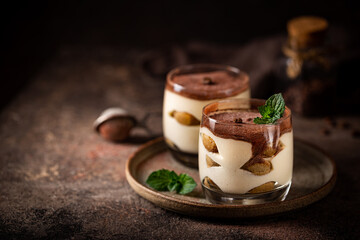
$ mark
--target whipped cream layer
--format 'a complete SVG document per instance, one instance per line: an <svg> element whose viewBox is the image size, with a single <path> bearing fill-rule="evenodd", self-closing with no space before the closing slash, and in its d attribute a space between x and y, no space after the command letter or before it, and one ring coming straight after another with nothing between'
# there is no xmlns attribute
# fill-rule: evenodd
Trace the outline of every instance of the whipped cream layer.
<svg viewBox="0 0 360 240"><path fill-rule="evenodd" d="M164 137L170 140L176 145L179 150L189 153L197 154L198 150L199 126L189 126L181 124L168 114L173 111L186 112L201 120L202 114L202 110L204 106L212 102L221 99L201 100L185 97L167 89L165 89L163 104L163 129ZM246 90L236 95L225 98L223 99L240 98L250 98L250 90L246 88Z"/></svg>
<svg viewBox="0 0 360 240"><path fill-rule="evenodd" d="M208 152L201 139L199 142L199 168L200 178L202 181L205 177L209 177L224 193L241 194L246 193L252 189L270 181L276 182L278 187L289 184L291 182L293 166L293 130L286 132L280 136L279 140L283 143L284 147L280 152L273 157L271 161L273 169L270 173L260 176L246 170L241 169L242 166L253 157L253 146L251 142L226 138L222 138L215 135L206 127L200 127L200 134L205 134L211 137L215 142L218 149L218 153ZM220 165L215 167L207 167L206 158L207 155L214 161Z"/></svg>

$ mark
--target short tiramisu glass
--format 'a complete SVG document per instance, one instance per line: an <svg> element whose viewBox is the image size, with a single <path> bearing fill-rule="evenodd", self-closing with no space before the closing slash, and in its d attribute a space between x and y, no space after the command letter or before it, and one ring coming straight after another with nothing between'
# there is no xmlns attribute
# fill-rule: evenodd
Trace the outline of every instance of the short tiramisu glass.
<svg viewBox="0 0 360 240"><path fill-rule="evenodd" d="M200 123L203 107L213 101L231 98L250 98L249 79L247 74L234 67L224 65L208 64L195 64L182 66L174 69L168 73L164 95L163 108L163 131L166 142L172 155L175 159L188 166L197 168L198 164L198 140Z"/></svg>
<svg viewBox="0 0 360 240"><path fill-rule="evenodd" d="M252 121L257 117L261 117L257 107L264 105L265 100L253 99L233 99L211 103L204 107L200 130L199 153L199 172L204 194L209 201L214 203L243 204L253 204L284 200L290 188L293 169L293 135L290 109L286 107L282 117L272 124L256 124Z"/></svg>

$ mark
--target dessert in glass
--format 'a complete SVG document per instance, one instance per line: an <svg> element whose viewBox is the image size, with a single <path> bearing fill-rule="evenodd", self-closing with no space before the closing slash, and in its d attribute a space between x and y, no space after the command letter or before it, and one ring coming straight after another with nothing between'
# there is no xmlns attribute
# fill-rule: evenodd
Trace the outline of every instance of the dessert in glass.
<svg viewBox="0 0 360 240"><path fill-rule="evenodd" d="M188 166L196 168L198 165L198 140L200 123L203 107L213 101L231 98L250 98L249 79L247 74L234 67L225 65L207 64L195 64L182 66L174 69L168 73L164 95L163 108L163 132L166 143L173 157L180 162Z"/></svg>
<svg viewBox="0 0 360 240"><path fill-rule="evenodd" d="M254 204L280 200L284 200L290 188L293 169L293 135L290 109L284 106L282 116L272 124L255 124L253 119L262 117L257 107L265 105L265 100L257 99L230 99L211 103L204 107L201 121L199 147L199 172L205 197L212 203L247 204Z"/></svg>

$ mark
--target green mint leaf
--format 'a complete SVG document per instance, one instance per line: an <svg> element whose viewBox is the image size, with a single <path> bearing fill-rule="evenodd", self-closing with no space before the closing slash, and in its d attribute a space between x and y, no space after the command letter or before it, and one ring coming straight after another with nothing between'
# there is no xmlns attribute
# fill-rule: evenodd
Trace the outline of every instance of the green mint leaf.
<svg viewBox="0 0 360 240"><path fill-rule="evenodd" d="M180 174L178 181L182 184L182 188L177 192L180 194L186 194L191 192L197 185L193 178L186 174Z"/></svg>
<svg viewBox="0 0 360 240"><path fill-rule="evenodd" d="M265 104L266 106L270 106L273 109L274 113L278 113L281 118L283 114L285 109L285 102L281 94L282 93L280 93L272 95L268 100L267 100Z"/></svg>
<svg viewBox="0 0 360 240"><path fill-rule="evenodd" d="M261 106L258 107L259 113L260 113L262 117L260 119L259 117L254 119L254 123L257 124L272 124L276 123L276 121L282 117L285 109L285 102L281 94L282 93L280 93L272 95L269 99L266 100L265 105Z"/></svg>
<svg viewBox="0 0 360 240"><path fill-rule="evenodd" d="M272 124L276 122L277 120L277 118L260 118L258 117L254 119L254 123L259 124Z"/></svg>
<svg viewBox="0 0 360 240"><path fill-rule="evenodd" d="M260 113L262 116L262 117L266 118L270 118L273 111L272 112L272 108L265 105L261 106L259 106L258 109Z"/></svg>
<svg viewBox="0 0 360 240"><path fill-rule="evenodd" d="M162 169L151 173L147 179L146 182L148 185L156 190L161 191L166 191L168 190L168 186L171 182L176 181L177 177L178 177L176 173L174 171L170 171L165 169Z"/></svg>
<svg viewBox="0 0 360 240"><path fill-rule="evenodd" d="M148 185L156 190L161 191L175 191L180 194L186 194L192 191L196 186L197 185L193 178L186 174L181 174L178 176L174 171L170 171L165 169L160 169L162 170L155 171L151 173L146 181Z"/></svg>
<svg viewBox="0 0 360 240"><path fill-rule="evenodd" d="M168 184L168 191L172 192L173 191L179 192L182 187L182 184L176 180L177 181L174 181Z"/></svg>

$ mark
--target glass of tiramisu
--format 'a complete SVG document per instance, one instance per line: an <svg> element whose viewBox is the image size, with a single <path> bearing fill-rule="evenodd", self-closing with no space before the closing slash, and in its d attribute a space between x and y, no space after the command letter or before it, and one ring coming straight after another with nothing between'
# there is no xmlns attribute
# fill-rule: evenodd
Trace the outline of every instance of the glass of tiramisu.
<svg viewBox="0 0 360 240"><path fill-rule="evenodd" d="M293 135L290 109L286 108L283 102L281 107L280 100L274 98L268 101L257 99L233 99L213 102L204 107L201 121L199 147L199 172L205 197L212 203L235 204L254 204L285 199L291 184L293 165Z"/></svg>
<svg viewBox="0 0 360 240"><path fill-rule="evenodd" d="M239 98L250 98L249 78L247 74L232 66L212 64L195 64L193 65L185 65L174 69L168 73L164 95L163 108L163 131L165 140L173 157L180 162L188 166L196 168L198 165L198 152L199 130L203 107L211 102L224 99Z"/></svg>

